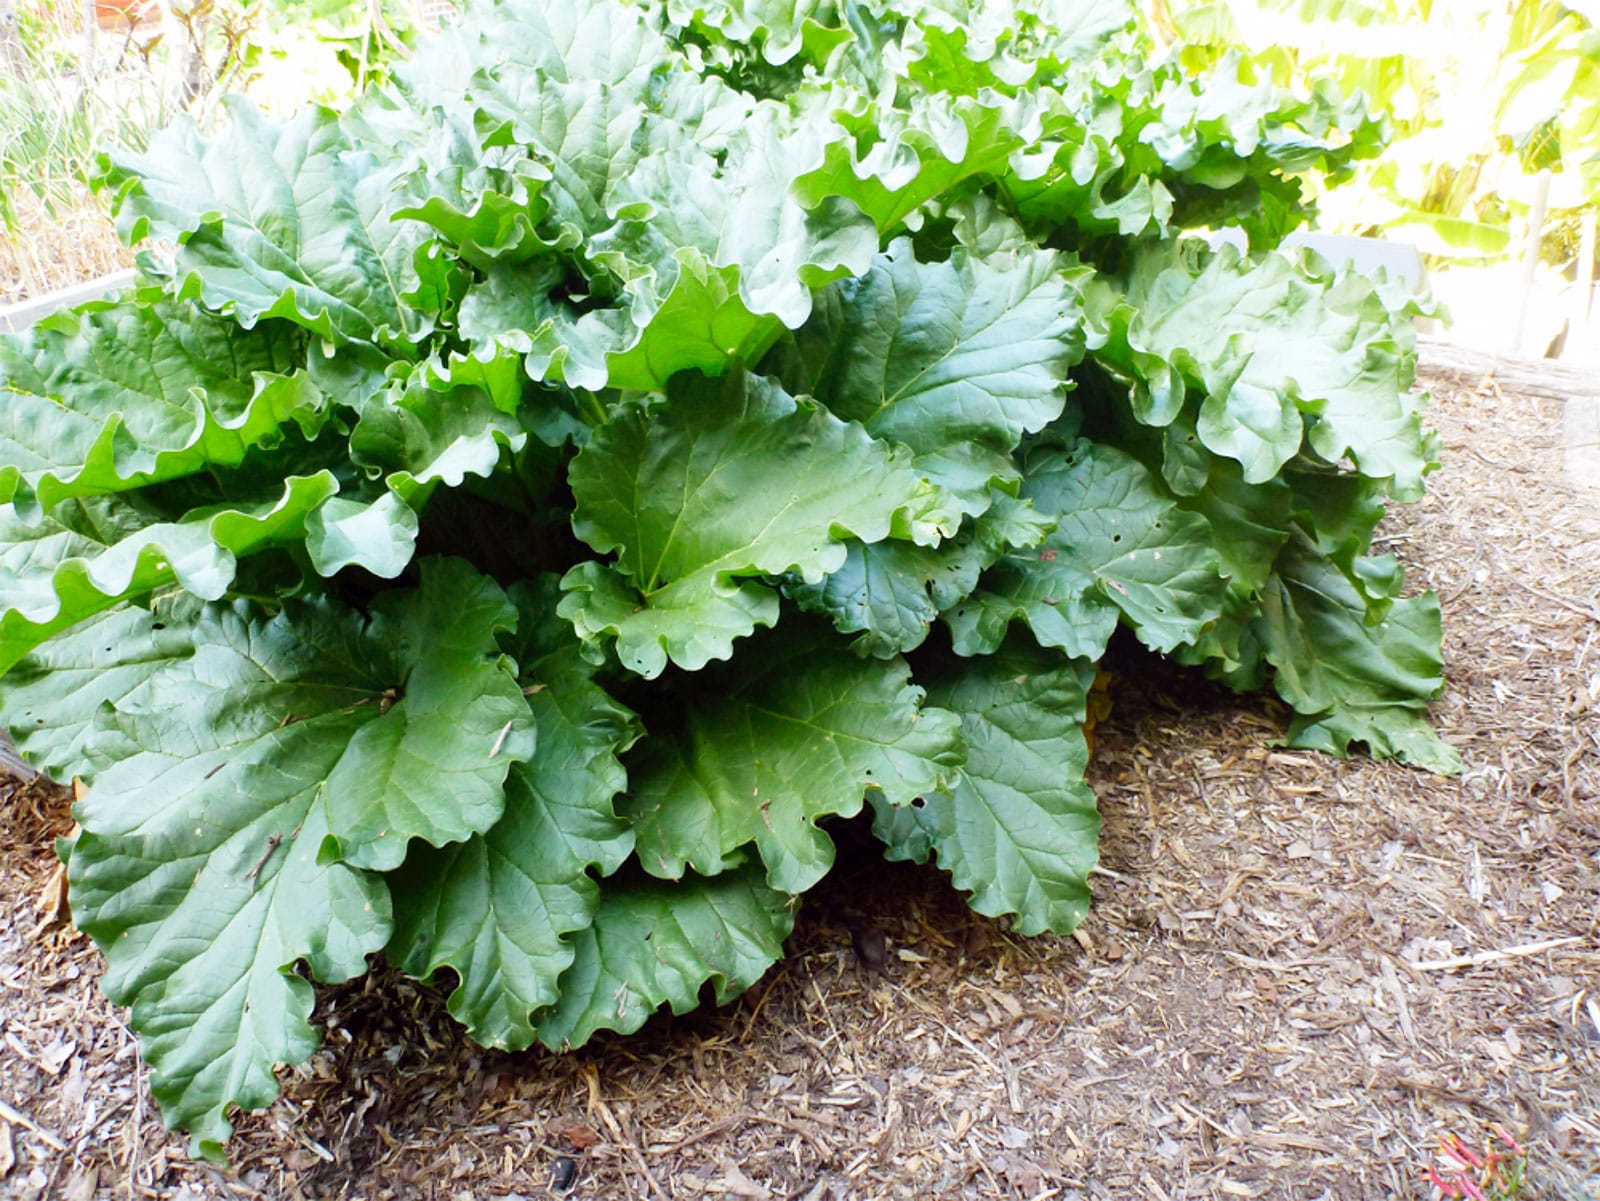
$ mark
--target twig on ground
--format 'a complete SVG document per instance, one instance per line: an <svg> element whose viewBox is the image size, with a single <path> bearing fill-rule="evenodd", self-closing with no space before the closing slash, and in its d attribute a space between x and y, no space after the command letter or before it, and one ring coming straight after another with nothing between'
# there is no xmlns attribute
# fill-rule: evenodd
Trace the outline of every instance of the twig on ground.
<svg viewBox="0 0 1600 1201"><path fill-rule="evenodd" d="M25 1127L56 1151L63 1152L67 1150L66 1144L55 1135L4 1101L0 1099L0 1116L13 1123Z"/></svg>
<svg viewBox="0 0 1600 1201"><path fill-rule="evenodd" d="M1583 938L1579 936L1566 936L1444 959L1416 962L1410 966L1419 971L1446 971L1466 967L1479 966L1494 962L1534 955L1550 950L1583 942Z"/></svg>

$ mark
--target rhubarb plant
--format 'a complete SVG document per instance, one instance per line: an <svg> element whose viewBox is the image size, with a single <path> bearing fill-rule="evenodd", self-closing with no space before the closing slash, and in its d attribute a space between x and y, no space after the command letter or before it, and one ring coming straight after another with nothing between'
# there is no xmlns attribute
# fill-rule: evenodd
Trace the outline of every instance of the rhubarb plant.
<svg viewBox="0 0 1600 1201"><path fill-rule="evenodd" d="M745 989L780 957L800 898L828 874L836 820L868 811L889 858L937 862L978 909L1029 933L1071 930L1086 911L1099 822L1086 781L1085 693L1115 636L1244 688L1272 686L1295 712L1287 742L1345 755L1353 745L1439 772L1457 764L1425 719L1442 684L1438 601L1404 593L1399 565L1369 550L1387 499L1415 500L1436 457L1413 381L1412 300L1275 244L1306 216L1301 178L1340 175L1382 146L1386 125L1355 95L1285 92L1228 61L1197 77L1148 43L1130 4L911 0L475 0L458 23L342 114L316 107L277 121L236 102L218 133L180 124L98 168L124 237L144 250L137 285L0 343L0 719L38 768L89 785L67 858L74 919L106 952L105 992L131 1010L166 1118L220 1156L233 1110L271 1102L276 1068L313 1052L312 985L359 976L374 958L450 985L449 1009L482 1044L560 1049ZM1188 230L1239 227L1251 251L1213 250Z"/></svg>

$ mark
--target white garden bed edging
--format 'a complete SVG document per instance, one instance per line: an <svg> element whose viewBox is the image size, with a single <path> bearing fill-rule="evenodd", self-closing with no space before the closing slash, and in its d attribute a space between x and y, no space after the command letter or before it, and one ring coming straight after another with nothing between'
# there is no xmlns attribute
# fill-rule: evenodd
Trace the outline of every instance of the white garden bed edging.
<svg viewBox="0 0 1600 1201"><path fill-rule="evenodd" d="M132 284L137 276L133 269L126 269L0 308L0 333L20 332L58 310L99 299Z"/></svg>

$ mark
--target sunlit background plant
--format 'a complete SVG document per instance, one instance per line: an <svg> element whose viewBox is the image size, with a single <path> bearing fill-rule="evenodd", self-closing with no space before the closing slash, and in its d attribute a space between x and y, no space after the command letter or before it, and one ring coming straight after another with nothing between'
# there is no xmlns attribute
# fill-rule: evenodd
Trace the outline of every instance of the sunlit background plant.
<svg viewBox="0 0 1600 1201"><path fill-rule="evenodd" d="M1321 228L1411 242L1438 268L1517 263L1516 287L1525 288L1538 279L1547 293L1569 293L1558 317L1572 325L1591 309L1600 179L1600 4L1586 0L1150 0L1159 28L1185 45L1183 56L1195 66L1240 53L1254 69L1281 82L1303 86L1324 76L1361 91L1392 120L1394 139L1384 158L1359 164L1353 182L1319 195ZM1507 330L1505 271L1493 286L1501 299L1498 324ZM1550 338L1548 329L1540 341L1505 348L1539 352ZM1566 343L1576 345L1584 330L1570 328Z"/></svg>
<svg viewBox="0 0 1600 1201"><path fill-rule="evenodd" d="M216 125L222 96L243 91L267 112L285 113L308 101L340 107L371 80L384 78L391 63L409 53L422 25L433 25L447 5L424 6L403 0L143 0L123 10L112 0L101 0L94 22L74 0L22 0L6 21L0 13L0 289L0 301L96 276L128 261L111 236L108 217L86 185L98 149L142 150L151 134L183 112L208 129Z"/></svg>

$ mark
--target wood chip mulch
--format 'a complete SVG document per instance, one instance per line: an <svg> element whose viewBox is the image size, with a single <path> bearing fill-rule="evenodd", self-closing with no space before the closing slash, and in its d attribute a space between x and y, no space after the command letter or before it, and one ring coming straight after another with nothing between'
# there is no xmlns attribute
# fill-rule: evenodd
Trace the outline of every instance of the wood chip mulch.
<svg viewBox="0 0 1600 1201"><path fill-rule="evenodd" d="M1270 698L1232 696L1146 658L1124 661L1091 769L1106 821L1094 910L1075 938L1024 939L967 912L937 871L883 867L854 845L803 912L786 961L730 1009L655 1020L644 1032L565 1055L488 1053L467 1043L443 1011L443 993L386 973L320 994L328 1040L308 1066L284 1071L285 1096L267 1112L240 1117L229 1170L190 1160L185 1141L161 1130L126 1018L93 990L99 955L52 916L50 837L70 822L62 795L40 783L0 795L0 1194L19 1198L530 1199L539 1198L1057 1198L1431 1198L1421 1177L1447 1132L1477 1144L1496 1121L1529 1146L1528 1198L1600 1198L1600 496L1562 481L1559 400L1502 393L1491 378L1429 375L1446 461L1425 503L1394 513L1382 538L1445 603L1449 686L1434 719L1468 764L1460 779L1270 748L1286 717Z"/></svg>

